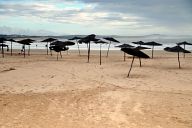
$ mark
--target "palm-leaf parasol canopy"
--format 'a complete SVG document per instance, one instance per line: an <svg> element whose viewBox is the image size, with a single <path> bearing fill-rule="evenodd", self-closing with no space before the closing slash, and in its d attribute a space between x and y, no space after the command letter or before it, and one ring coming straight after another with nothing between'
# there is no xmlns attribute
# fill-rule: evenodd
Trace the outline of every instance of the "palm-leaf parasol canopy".
<svg viewBox="0 0 192 128"><path fill-rule="evenodd" d="M17 41L13 40L15 39L9 39L6 41L10 41L11 43L11 57L12 55L12 43Z"/></svg>
<svg viewBox="0 0 192 128"><path fill-rule="evenodd" d="M152 42L147 42L142 45L147 45L152 46L152 57L153 59L154 47L155 46L162 46L162 44L154 42L155 41L150 41Z"/></svg>
<svg viewBox="0 0 192 128"><path fill-rule="evenodd" d="M50 43L57 40L58 39L52 38L48 38L41 41L42 42L47 42L47 46L46 44L47 48L47 56L48 54L48 47L49 49L48 43ZM51 54L52 56L52 53Z"/></svg>
<svg viewBox="0 0 192 128"><path fill-rule="evenodd" d="M124 44L126 43L122 44L114 47L125 48L131 48L135 47L129 44ZM126 53L124 51L124 62L126 58Z"/></svg>
<svg viewBox="0 0 192 128"><path fill-rule="evenodd" d="M2 56L4 59L4 45L2 44L6 43L4 42L8 40L7 39L2 37L1 39L0 37L1 49Z"/></svg>
<svg viewBox="0 0 192 128"><path fill-rule="evenodd" d="M97 36L94 34L90 34L92 35L89 35L83 38L78 41L80 44L83 43L89 44L88 45L88 62L89 64L90 52L90 42L93 41L95 41L93 42L100 40L95 38Z"/></svg>
<svg viewBox="0 0 192 128"><path fill-rule="evenodd" d="M180 46L183 45L184 47L184 51L185 49L185 45L192 45L192 43L189 43L185 41L181 42L176 44ZM185 52L184 54L184 59L185 57Z"/></svg>
<svg viewBox="0 0 192 128"><path fill-rule="evenodd" d="M107 52L107 58L108 56L110 47L111 43L111 42L120 43L119 41L111 37L106 37L103 39L110 41Z"/></svg>
<svg viewBox="0 0 192 128"><path fill-rule="evenodd" d="M179 54L180 52L187 53L191 53L191 52L184 49L178 45L179 46L169 47L164 48L165 51L170 52L177 52L178 53L178 57L179 69L181 68L180 63Z"/></svg>

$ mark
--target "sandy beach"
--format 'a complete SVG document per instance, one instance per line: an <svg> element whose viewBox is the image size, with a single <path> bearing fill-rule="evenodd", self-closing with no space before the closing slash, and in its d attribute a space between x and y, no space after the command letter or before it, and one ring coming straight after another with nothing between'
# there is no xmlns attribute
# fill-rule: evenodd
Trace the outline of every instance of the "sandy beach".
<svg viewBox="0 0 192 128"><path fill-rule="evenodd" d="M69 51L69 53L63 52L63 58L56 59L56 53L54 52L53 56L45 55L47 51L31 50L31 55L24 58L16 53L12 56L6 54L4 58L0 58L0 128L192 128L192 54L187 54L185 59L181 53L181 69L178 68L177 53L170 53L160 50L154 52L154 59L142 59L142 67L139 67L139 60L135 59L132 71L129 78L126 77L131 63L131 56L127 56L126 61L123 61L123 53L119 51L110 51L108 59L105 56L107 52L103 50L102 65L99 65L99 51L91 51L90 63L87 63L87 52L83 50L81 56L78 55L78 51ZM147 54L151 56L151 51L146 51Z"/></svg>

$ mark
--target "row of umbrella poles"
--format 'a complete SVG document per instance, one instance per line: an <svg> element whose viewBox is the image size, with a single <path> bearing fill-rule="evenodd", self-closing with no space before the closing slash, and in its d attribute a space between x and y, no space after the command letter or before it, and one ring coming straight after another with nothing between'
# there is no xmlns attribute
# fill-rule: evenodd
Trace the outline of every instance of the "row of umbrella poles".
<svg viewBox="0 0 192 128"><path fill-rule="evenodd" d="M152 47L152 59L153 57L154 46L159 46L163 45L155 42L154 41L145 43L141 41L137 41L139 42L132 42L135 44L139 44L139 46L135 47L131 45L127 44L123 44L118 46L115 46L121 48L121 51L125 52L124 53L124 62L125 60L125 55L126 53L133 56L133 57L129 71L127 77L131 76L130 75L130 74L133 64L135 57L138 57L140 61L140 68L141 66L141 59L139 58L150 58L150 57L141 51L139 50L148 49L147 47L143 47L140 45L151 45ZM192 45L192 44L185 41L183 42L177 43L177 46L172 47L168 47L164 48L165 51L170 52L174 52L178 53L178 58L179 70L181 67L180 60L179 58L180 52L184 53L184 57L185 57L185 53L192 53L189 51L185 50L185 45ZM183 48L179 45L184 45L184 48Z"/></svg>
<svg viewBox="0 0 192 128"><path fill-rule="evenodd" d="M30 47L31 43L32 43L36 40L29 39L25 39L17 41L16 41L12 39L10 39L0 38L0 43L2 56L4 59L4 47L7 47L8 50L8 45L5 44L6 41L10 41L11 43L11 57L13 53L12 49L13 51L12 44L14 42L15 42L19 43L23 45L23 48L22 48L24 55L24 59L26 54L25 53L25 46L28 45L29 46L28 55L30 55Z"/></svg>
<svg viewBox="0 0 192 128"><path fill-rule="evenodd" d="M65 51L69 49L67 46L74 45L75 43L68 41L56 41L58 40L53 38L49 38L42 41L40 42L47 42L47 56L48 54L48 43L50 43L50 48L49 46L50 51L53 50L57 52L57 61L58 59L58 54L60 51L60 55L62 58L61 51ZM78 46L79 56L80 54L79 44L84 43L86 43L88 47L88 61L89 63L90 55L90 46L91 42L93 42L97 44L100 44L100 66L101 64L101 46L102 44L106 44L109 42L106 42L100 39L97 39L95 34L91 34L83 38L77 37L75 37L68 40L76 40L76 42ZM127 44L125 44L117 46L115 47L120 47L123 52L122 48L123 49L126 48L130 48L138 51L141 52L140 50L146 49L150 49L141 45L148 45L152 46L152 59L153 57L154 47L157 46L161 46L162 44L157 43L153 41L151 42L147 42L145 43L141 41L137 41L139 42L131 42L140 46L135 47L131 45ZM5 38L1 38L0 41L2 50L2 54L4 58L3 49L3 47L8 46L4 44L4 41L11 41L11 56L12 54L12 42L17 42L21 44L23 44L24 54L24 58L25 56L25 45L29 45L28 55L30 55L30 44L34 42L35 40L30 39L26 39L18 41L12 40L14 39L6 40ZM169 48L170 47L168 47L163 50L170 52L178 52L178 56L179 68L181 68L180 64L179 55L180 52L186 53L190 53L190 51L185 50L185 45L192 45L192 44L189 43L185 41L186 42L177 43L177 46ZM109 50L111 43L112 42L121 43L114 38L108 37L103 39L110 41L109 44L107 54L107 58L108 56ZM140 61L140 67L141 65L141 59L139 58L144 58L139 56L138 57ZM184 45L184 49L180 47L180 45ZM124 62L125 60L125 54L126 52L124 50ZM133 59L132 64L134 60L135 59ZM51 54L52 56L52 51ZM54 43L51 43L52 42Z"/></svg>

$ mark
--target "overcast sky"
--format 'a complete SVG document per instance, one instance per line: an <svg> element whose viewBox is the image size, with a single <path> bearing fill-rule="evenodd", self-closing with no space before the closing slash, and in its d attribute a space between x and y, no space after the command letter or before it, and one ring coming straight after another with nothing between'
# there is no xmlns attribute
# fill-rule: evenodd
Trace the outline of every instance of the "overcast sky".
<svg viewBox="0 0 192 128"><path fill-rule="evenodd" d="M41 35L52 34L56 35L69 34L88 34L93 33L101 35L136 35L159 34L171 34L192 35L192 0L0 0L0 33L7 34L24 34Z"/></svg>

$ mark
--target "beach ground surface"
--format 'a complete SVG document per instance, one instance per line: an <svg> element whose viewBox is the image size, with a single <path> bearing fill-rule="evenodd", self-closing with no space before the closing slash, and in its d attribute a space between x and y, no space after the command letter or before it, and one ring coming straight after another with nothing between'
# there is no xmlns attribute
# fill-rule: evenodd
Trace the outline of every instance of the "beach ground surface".
<svg viewBox="0 0 192 128"><path fill-rule="evenodd" d="M54 51L53 56L47 55L45 50L31 50L31 55L24 58L18 54L10 55L6 53L5 58L0 58L0 127L3 128L192 128L192 54L186 54L185 59L181 53L181 69L178 68L177 53L170 53L163 51L155 51L154 55L154 59L142 59L142 67L139 66L139 60L135 59L129 79L127 75L131 63L132 57L127 54L126 61L123 60L123 53L119 51L110 51L108 59L106 56L106 51L102 51L102 65L99 65L99 51L91 51L90 63L87 63L87 51L81 51L81 56L78 55L78 51L69 51L69 53L63 52L63 57L56 61L56 54ZM152 51L145 51L150 57Z"/></svg>

